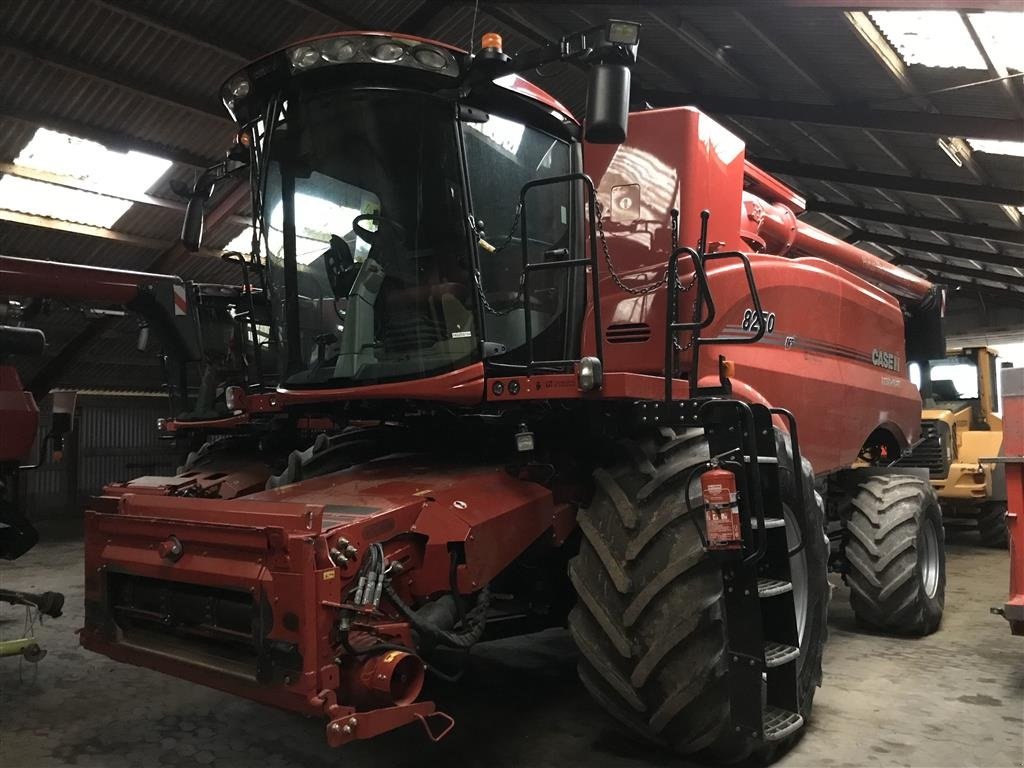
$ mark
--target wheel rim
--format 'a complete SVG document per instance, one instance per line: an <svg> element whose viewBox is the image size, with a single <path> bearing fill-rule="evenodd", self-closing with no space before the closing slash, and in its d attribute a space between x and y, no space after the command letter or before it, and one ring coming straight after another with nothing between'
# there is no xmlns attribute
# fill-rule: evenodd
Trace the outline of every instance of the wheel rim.
<svg viewBox="0 0 1024 768"><path fill-rule="evenodd" d="M918 564L925 593L930 598L934 598L938 590L940 567L940 545L935 527L930 521L926 521L921 530L921 546L918 555Z"/></svg>
<svg viewBox="0 0 1024 768"><path fill-rule="evenodd" d="M797 627L798 643L802 645L807 618L809 599L807 553L806 547L801 547L800 551L789 558L790 570L790 579L792 586L795 615ZM783 504L783 511L786 527L787 545L790 551L801 543L801 532L797 518L788 505Z"/></svg>

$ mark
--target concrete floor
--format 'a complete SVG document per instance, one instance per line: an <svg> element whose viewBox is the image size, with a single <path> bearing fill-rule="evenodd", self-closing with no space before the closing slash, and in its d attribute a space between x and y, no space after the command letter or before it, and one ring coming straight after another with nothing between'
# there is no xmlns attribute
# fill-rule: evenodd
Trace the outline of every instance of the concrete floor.
<svg viewBox="0 0 1024 768"><path fill-rule="evenodd" d="M0 569L3 587L36 591L56 589L68 595L67 614L37 629L37 636L50 653L37 668L14 659L0 660L0 767L9 768L60 766L257 766L267 768L330 766L531 766L684 766L683 762L624 738L591 702L575 679L572 645L564 631L480 646L474 653L472 668L460 686L443 686L433 694L458 721L454 733L435 746L413 727L336 751L326 748L322 724L144 670L121 665L80 650L74 631L83 624L81 547L76 541L41 544L27 556ZM989 606L1003 603L1008 555L963 544L950 546L946 618L939 633L921 640L899 640L864 634L855 627L844 587L835 590L823 688L817 694L813 721L802 741L777 764L781 766L1024 766L1024 638L1011 638L1005 621L989 614ZM0 636L9 638L21 631L23 612L6 605L0 607Z"/></svg>

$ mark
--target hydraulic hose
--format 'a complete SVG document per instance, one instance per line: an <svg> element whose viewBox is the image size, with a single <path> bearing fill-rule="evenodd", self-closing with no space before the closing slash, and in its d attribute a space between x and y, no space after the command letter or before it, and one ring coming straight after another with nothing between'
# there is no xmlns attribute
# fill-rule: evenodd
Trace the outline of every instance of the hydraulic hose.
<svg viewBox="0 0 1024 768"><path fill-rule="evenodd" d="M420 613L413 610L401 600L389 583L385 588L387 596L420 635L434 644L460 649L467 649L479 641L483 634L486 623L486 616L490 602L489 588L485 587L478 593L476 604L465 615L464 630L460 632L451 631L427 619Z"/></svg>

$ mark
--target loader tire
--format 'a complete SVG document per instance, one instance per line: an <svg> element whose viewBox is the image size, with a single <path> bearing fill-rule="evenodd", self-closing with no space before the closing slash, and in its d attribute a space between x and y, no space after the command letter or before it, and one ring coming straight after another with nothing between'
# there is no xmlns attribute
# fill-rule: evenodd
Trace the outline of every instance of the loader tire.
<svg viewBox="0 0 1024 768"><path fill-rule="evenodd" d="M749 757L763 762L800 737L802 729L778 742L763 743L734 733L730 722L722 575L719 565L707 556L685 506L683 486L690 469L708 458L708 445L700 429L677 435L670 430L648 440L622 441L623 460L594 472L596 492L590 506L580 512L581 548L568 569L578 600L569 617L569 629L581 654L578 669L582 682L599 704L633 733L684 754L699 753L718 762L734 762ZM806 594L799 675L804 723L809 719L815 687L820 684L828 599L827 552L821 500L814 491L809 463L804 462L802 483L797 484L788 438L778 434L780 481L789 519L799 524L790 548L802 539L806 545L793 559L802 562ZM802 486L807 519L798 521L796 495ZM699 480L688 489L695 501L700 498Z"/></svg>
<svg viewBox="0 0 1024 768"><path fill-rule="evenodd" d="M906 475L870 475L859 482L847 508L845 556L849 567L847 575L851 605L858 621L871 628L900 634L927 635L939 629L943 611L946 576L942 517L937 497L928 480Z"/></svg>
<svg viewBox="0 0 1024 768"><path fill-rule="evenodd" d="M987 548L1006 549L1009 544L1008 530L1006 524L1006 502L988 502L980 507L977 521L980 543Z"/></svg>

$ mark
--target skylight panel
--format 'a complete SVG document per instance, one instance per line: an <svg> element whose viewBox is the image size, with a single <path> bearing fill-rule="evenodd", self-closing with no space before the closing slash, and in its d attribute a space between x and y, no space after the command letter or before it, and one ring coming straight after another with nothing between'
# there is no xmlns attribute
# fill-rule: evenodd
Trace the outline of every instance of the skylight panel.
<svg viewBox="0 0 1024 768"><path fill-rule="evenodd" d="M1024 157L1024 142L988 139L979 139L969 138L967 141L973 150L977 152Z"/></svg>
<svg viewBox="0 0 1024 768"><path fill-rule="evenodd" d="M870 17L896 49L906 63L935 67L964 68L984 70L986 65L959 13L955 11L870 11Z"/></svg>
<svg viewBox="0 0 1024 768"><path fill-rule="evenodd" d="M247 254L251 251L252 243L253 228L251 226L246 228L222 248L223 252L235 252Z"/></svg>
<svg viewBox="0 0 1024 768"><path fill-rule="evenodd" d="M70 181L109 191L109 195L83 191L9 175L0 178L0 208L62 220L109 228L132 206L132 201L119 199L113 195L133 196L145 192L171 167L171 161L134 151L118 152L110 150L98 143L44 128L40 128L14 161L15 165L56 174Z"/></svg>
<svg viewBox="0 0 1024 768"><path fill-rule="evenodd" d="M1003 70L1012 69L1024 72L1024 11L1020 12L987 12L970 14L970 19L986 51L997 68Z"/></svg>
<svg viewBox="0 0 1024 768"><path fill-rule="evenodd" d="M23 213L100 227L108 228L121 217L132 204L128 201L18 177L7 175L0 179L0 208Z"/></svg>

